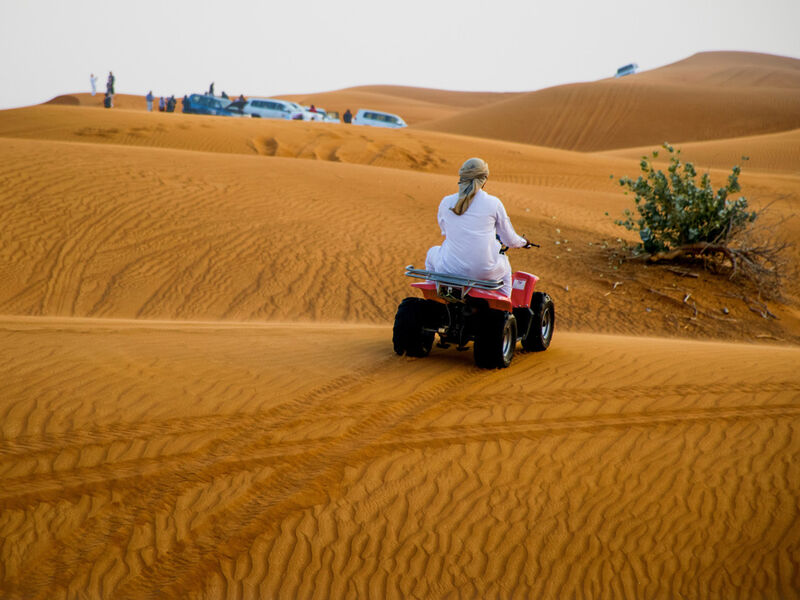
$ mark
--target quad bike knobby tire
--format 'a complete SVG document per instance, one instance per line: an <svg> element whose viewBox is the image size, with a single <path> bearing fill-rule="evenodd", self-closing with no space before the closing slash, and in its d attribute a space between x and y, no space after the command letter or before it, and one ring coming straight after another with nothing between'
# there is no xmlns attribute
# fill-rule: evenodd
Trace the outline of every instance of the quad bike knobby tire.
<svg viewBox="0 0 800 600"><path fill-rule="evenodd" d="M554 332L555 320L554 304L552 300L546 293L536 292L532 296L531 307L533 313L528 333L522 340L522 346L525 351L545 351L549 346Z"/></svg>
<svg viewBox="0 0 800 600"><path fill-rule="evenodd" d="M401 302L396 313L393 331L393 344L395 352L399 355L406 354L411 357L424 357L428 355L432 347L435 335L434 333L423 330L427 317L430 311L427 300L421 298L409 297Z"/></svg>
<svg viewBox="0 0 800 600"><path fill-rule="evenodd" d="M484 369L505 368L509 366L513 358L517 339L517 327L516 320L513 314L498 310L488 309L480 318L474 341L474 359L477 366Z"/></svg>

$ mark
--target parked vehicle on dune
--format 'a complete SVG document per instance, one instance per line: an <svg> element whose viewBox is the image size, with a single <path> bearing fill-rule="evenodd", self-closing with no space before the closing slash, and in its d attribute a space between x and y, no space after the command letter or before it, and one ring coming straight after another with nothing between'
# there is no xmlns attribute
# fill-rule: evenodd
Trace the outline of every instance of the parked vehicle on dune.
<svg viewBox="0 0 800 600"><path fill-rule="evenodd" d="M618 68L615 77L617 78L622 77L628 75L637 73L638 69L638 65L635 63L631 63Z"/></svg>
<svg viewBox="0 0 800 600"><path fill-rule="evenodd" d="M312 106L304 106L302 107L306 113L309 121L317 121L319 122L324 121L326 115L326 111L319 107L314 106L312 110Z"/></svg>
<svg viewBox="0 0 800 600"><path fill-rule="evenodd" d="M184 103L183 112L190 114L202 114L224 116L247 116L234 111L228 110L229 100L222 98L205 94L191 94Z"/></svg>
<svg viewBox="0 0 800 600"><path fill-rule="evenodd" d="M390 128L401 128L407 126L403 119L397 115L379 111L364 109L359 109L352 120L352 124L359 125L365 125Z"/></svg>
<svg viewBox="0 0 800 600"><path fill-rule="evenodd" d="M299 120L303 118L304 111L294 103L282 100L266 98L249 98L245 100L237 100L230 103L230 109L240 111L255 118L269 118L291 120Z"/></svg>
<svg viewBox="0 0 800 600"><path fill-rule="evenodd" d="M339 113L335 111L327 111L321 107L315 106L313 112L310 107L304 107L311 116L309 120L321 122L333 122L340 123Z"/></svg>
<svg viewBox="0 0 800 600"><path fill-rule="evenodd" d="M478 280L463 276L416 269L409 264L404 272L407 276L425 280L410 284L422 292L423 297L408 297L401 302L396 313L393 330L393 348L398 355L424 357L430 353L436 334L440 339L438 347L447 348L454 343L458 350L466 350L472 341L475 365L487 369L508 367L513 358L517 342L527 351L543 351L549 347L554 332L555 318L554 304L549 295L534 289L540 278L532 274L520 271L512 274L512 292L510 298L498 291L502 286L502 281Z"/></svg>
<svg viewBox="0 0 800 600"><path fill-rule="evenodd" d="M307 108L295 102L287 100L278 101L286 104L294 109L293 120L302 120L307 121L312 120L313 115L309 112Z"/></svg>
<svg viewBox="0 0 800 600"><path fill-rule="evenodd" d="M230 102L226 107L226 110L239 116L251 118L253 115L243 110L242 103L238 101Z"/></svg>

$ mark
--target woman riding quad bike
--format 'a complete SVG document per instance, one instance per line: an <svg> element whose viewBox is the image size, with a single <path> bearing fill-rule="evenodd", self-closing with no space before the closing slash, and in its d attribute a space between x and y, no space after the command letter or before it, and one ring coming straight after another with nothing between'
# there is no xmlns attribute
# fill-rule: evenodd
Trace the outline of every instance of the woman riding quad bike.
<svg viewBox="0 0 800 600"><path fill-rule="evenodd" d="M393 336L394 349L399 355L427 356L438 332L442 348L454 343L463 351L470 341L474 342L475 363L481 368L503 368L510 365L518 339L525 350L546 350L552 337L555 317L553 303L548 294L533 291L538 277L524 272L512 273L505 251L507 247L528 248L535 245L515 233L501 200L482 191L489 174L488 165L477 157L466 161L460 170L459 193L444 197L439 206L438 220L445 239L441 246L434 246L428 251L425 270L406 267L406 275L426 280L412 285L422 290L424 298L407 298L401 302L396 315Z"/></svg>

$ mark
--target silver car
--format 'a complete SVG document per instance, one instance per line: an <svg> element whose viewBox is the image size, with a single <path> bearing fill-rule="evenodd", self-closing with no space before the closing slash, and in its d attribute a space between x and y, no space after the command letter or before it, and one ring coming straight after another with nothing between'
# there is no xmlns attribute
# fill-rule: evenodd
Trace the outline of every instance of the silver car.
<svg viewBox="0 0 800 600"><path fill-rule="evenodd" d="M259 98L249 98L246 100L238 100L231 103L228 108L240 111L245 114L249 114L255 118L269 118L291 120L300 120L304 119L305 111L294 103L287 101L275 99Z"/></svg>
<svg viewBox="0 0 800 600"><path fill-rule="evenodd" d="M359 109L351 122L356 125L366 125L391 128L401 128L407 126L403 119L397 115L379 111L363 109Z"/></svg>

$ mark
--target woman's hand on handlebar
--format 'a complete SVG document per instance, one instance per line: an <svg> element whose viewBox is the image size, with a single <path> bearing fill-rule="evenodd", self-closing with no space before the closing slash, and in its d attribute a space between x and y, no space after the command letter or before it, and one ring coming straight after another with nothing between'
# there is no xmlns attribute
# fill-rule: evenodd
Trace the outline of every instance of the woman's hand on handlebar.
<svg viewBox="0 0 800 600"><path fill-rule="evenodd" d="M526 244L520 248L527 249L533 247L538 247L539 249L540 245L529 241L526 236L520 236L525 240ZM496 235L496 239L500 242L501 246L499 253L504 255L510 248L504 244L500 239L499 235Z"/></svg>

